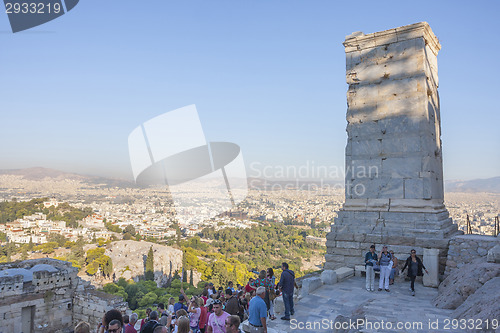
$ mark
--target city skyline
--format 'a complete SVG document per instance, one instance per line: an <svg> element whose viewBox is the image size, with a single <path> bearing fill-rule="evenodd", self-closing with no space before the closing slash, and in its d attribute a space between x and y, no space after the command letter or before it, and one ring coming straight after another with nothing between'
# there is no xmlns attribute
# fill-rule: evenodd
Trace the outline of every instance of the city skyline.
<svg viewBox="0 0 500 333"><path fill-rule="evenodd" d="M145 7L124 3L119 5L86 0L61 18L25 32L11 34L6 14L0 16L0 37L3 51L0 55L0 95L2 102L0 169L19 169L38 166L82 174L132 179L126 140L130 131L145 120L183 106L196 104L208 141L232 141L242 148L249 178L253 176L251 166L298 169L308 163L344 170L346 95L344 37L359 29L366 34L426 20L441 41L442 49L438 56L440 86L444 179L478 179L499 176L500 150L500 134L495 126L500 118L495 101L496 85L476 84L498 74L499 68L489 66L487 74L481 70L498 48L498 41L486 32L498 30L495 16L497 3L480 7L466 2L425 2L417 7L393 2L385 7L365 1L353 13L352 6L321 1L312 5L297 1L238 3L226 1L214 5L201 2L154 2ZM484 51L469 45L483 45Z"/></svg>

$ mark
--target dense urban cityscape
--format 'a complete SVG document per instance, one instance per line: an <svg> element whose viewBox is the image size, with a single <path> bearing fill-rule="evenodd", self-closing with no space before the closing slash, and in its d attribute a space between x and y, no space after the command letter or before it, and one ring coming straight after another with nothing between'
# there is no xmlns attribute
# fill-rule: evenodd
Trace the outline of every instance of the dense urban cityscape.
<svg viewBox="0 0 500 333"><path fill-rule="evenodd" d="M247 228L261 221L279 222L289 225L316 226L327 232L343 202L343 191L327 188L316 188L312 190L291 189L270 191L266 190L251 189L246 199L235 208L203 222L177 222L175 218L175 210L169 199L168 190L158 188L110 187L104 184L91 184L84 181L72 179L53 179L29 180L17 175L0 175L0 200L5 201L15 200L22 201L45 197L51 198L44 203L45 208L65 203L80 209L90 208L92 213L79 222L77 228L68 226L64 221L48 221L45 214L39 213L22 217L4 224L0 224L0 231L6 233L8 242L45 244L48 233L59 233L73 242L81 236L87 240L98 238L110 239L113 234L106 226L107 222L122 229L131 224L140 236L164 240L177 236L174 224L179 226L184 237L197 236L205 227L213 227L217 230L224 228ZM469 218L473 233L484 235L494 234L495 220L500 210L500 195L493 193L446 193L445 202L453 221L458 224L460 230L467 232L467 218Z"/></svg>

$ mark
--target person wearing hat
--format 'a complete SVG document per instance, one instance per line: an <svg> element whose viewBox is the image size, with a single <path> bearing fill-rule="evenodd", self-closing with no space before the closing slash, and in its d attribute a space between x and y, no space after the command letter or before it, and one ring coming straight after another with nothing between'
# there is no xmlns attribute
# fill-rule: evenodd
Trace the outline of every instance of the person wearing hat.
<svg viewBox="0 0 500 333"><path fill-rule="evenodd" d="M376 253L375 252L375 245L371 245L370 248L369 252L366 253L365 258L366 280L365 286L367 291L375 291L374 282L375 273L374 272L374 264L378 261L378 257Z"/></svg>
<svg viewBox="0 0 500 333"><path fill-rule="evenodd" d="M208 294L209 297L215 292L214 287L214 285L211 281L208 285L208 290L207 288Z"/></svg>
<svg viewBox="0 0 500 333"><path fill-rule="evenodd" d="M181 309L185 309L183 310L188 311L188 308L184 303L186 300L184 295L182 294L180 294L178 299L180 300L178 302L174 304L174 312L176 312ZM182 290L181 292L183 292Z"/></svg>
<svg viewBox="0 0 500 333"><path fill-rule="evenodd" d="M380 272L379 287L378 291L382 291L382 287L385 291L389 292L389 282L390 272L393 264L392 259L392 255L388 252L388 248L387 245L384 245L380 254L379 257Z"/></svg>

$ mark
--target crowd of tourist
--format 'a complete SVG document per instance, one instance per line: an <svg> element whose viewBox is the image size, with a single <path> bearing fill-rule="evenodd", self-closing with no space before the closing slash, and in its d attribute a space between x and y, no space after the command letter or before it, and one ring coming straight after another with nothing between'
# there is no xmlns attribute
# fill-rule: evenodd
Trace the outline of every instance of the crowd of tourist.
<svg viewBox="0 0 500 333"><path fill-rule="evenodd" d="M145 317L136 325L139 319L137 314L124 315L117 309L106 312L96 332L100 333L240 333L240 323L248 318L251 332L260 333L267 333L267 319L275 320L274 309L274 299L282 293L285 307L285 313L281 320L290 320L290 316L294 314L293 291L296 286L294 272L290 270L287 263L283 263L281 276L278 285L272 268L260 271L256 279L250 278L247 284L243 286L238 284L235 289L233 282L228 282L226 288L220 287L216 289L213 283L206 283L200 295L189 298L181 287L177 302L172 296L166 306L162 303L158 304L155 310L148 308ZM84 322L80 322L75 328L74 333L91 333L90 326Z"/></svg>
<svg viewBox="0 0 500 333"><path fill-rule="evenodd" d="M385 291L390 293L389 285L393 285L396 274L399 274L398 269L398 259L394 254L393 250L388 251L388 246L383 246L382 250L379 254L375 253L375 245L371 245L369 252L366 253L365 257L366 279L365 287L367 291L375 291L375 270L380 272L378 291L386 290ZM410 289L412 296L415 296L415 288L414 283L417 276L422 276L424 271L428 273L420 258L416 256L416 250L412 249L409 256L406 261L401 273L408 267L407 276L409 277L411 282Z"/></svg>

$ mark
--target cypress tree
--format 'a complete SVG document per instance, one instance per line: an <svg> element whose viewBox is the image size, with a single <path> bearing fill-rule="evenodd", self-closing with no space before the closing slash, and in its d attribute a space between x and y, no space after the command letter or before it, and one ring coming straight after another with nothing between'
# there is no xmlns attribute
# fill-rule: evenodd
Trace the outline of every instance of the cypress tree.
<svg viewBox="0 0 500 333"><path fill-rule="evenodd" d="M151 246L148 253L146 260L146 266L145 279L148 280L154 281L154 258L152 246Z"/></svg>

